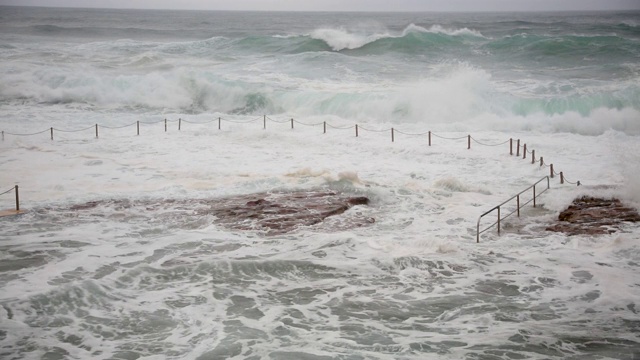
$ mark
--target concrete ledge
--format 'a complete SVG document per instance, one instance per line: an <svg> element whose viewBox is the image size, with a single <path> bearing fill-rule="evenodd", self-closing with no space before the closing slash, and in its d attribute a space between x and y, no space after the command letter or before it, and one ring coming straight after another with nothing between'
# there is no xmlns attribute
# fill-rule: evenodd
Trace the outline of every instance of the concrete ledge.
<svg viewBox="0 0 640 360"><path fill-rule="evenodd" d="M22 210L17 210L11 209L9 210L0 210L0 217L10 216L23 214L26 212Z"/></svg>

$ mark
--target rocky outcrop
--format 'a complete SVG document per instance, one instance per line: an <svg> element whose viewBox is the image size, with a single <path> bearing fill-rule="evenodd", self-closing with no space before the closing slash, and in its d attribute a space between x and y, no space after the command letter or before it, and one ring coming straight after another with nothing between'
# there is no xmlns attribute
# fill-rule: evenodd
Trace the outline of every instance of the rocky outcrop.
<svg viewBox="0 0 640 360"><path fill-rule="evenodd" d="M607 199L584 196L574 200L570 206L559 214L558 221L554 224L546 228L546 230L566 233L569 235L578 235L582 234L595 235L612 233L618 230L622 224L630 222L640 222L640 216L637 211L633 208L623 205L621 201L617 199Z"/></svg>
<svg viewBox="0 0 640 360"><path fill-rule="evenodd" d="M326 218L344 213L348 209L355 205L368 205L369 199L365 197L355 197L347 196L331 191L302 191L298 192L263 193L223 199L215 206L205 209L199 209L198 214L213 214L216 218L216 222L230 228L241 230L264 230L271 234L287 233L301 226L310 226L323 222ZM374 222L373 218L352 218L350 224L354 227L366 225Z"/></svg>
<svg viewBox="0 0 640 360"><path fill-rule="evenodd" d="M262 231L269 235L288 233L302 227L324 223L327 218L342 214L350 208L357 205L368 205L369 199L363 196L352 196L328 190L261 193L210 199L145 199L133 200L125 199L92 201L74 205L63 209L43 208L40 212L55 211L72 215L83 213L98 216L111 211L126 211L137 215L151 217L165 217L169 214L182 217L199 217L212 216L213 222L234 230L251 230ZM356 213L322 224L324 230L343 230L368 225L376 221L372 218Z"/></svg>

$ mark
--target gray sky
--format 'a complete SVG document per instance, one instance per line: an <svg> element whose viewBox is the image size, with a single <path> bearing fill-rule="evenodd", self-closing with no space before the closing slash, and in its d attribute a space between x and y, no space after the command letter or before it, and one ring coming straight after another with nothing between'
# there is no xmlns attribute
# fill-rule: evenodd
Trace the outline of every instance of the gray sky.
<svg viewBox="0 0 640 360"><path fill-rule="evenodd" d="M0 5L108 8L174 9L215 10L250 10L285 11L553 11L576 10L609 10L640 9L640 0L0 0Z"/></svg>

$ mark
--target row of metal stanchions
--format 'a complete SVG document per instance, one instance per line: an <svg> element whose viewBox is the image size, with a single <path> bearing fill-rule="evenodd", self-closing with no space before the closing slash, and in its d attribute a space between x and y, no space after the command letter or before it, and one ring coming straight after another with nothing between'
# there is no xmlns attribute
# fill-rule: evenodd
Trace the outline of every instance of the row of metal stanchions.
<svg viewBox="0 0 640 360"><path fill-rule="evenodd" d="M275 120L265 116L246 121L238 120L230 120L219 118L205 122L193 122L181 119L175 120L170 120L166 119L153 122L145 122L137 121L133 123L122 126L113 127L96 124L85 128L74 130L70 130L56 129L52 127L45 130L33 133L16 133L1 131L1 140L5 141L5 135L16 136L32 136L48 132L50 133L50 139L54 141L54 130L60 132L68 133L86 131L91 129L95 129L95 137L99 139L99 128L118 129L136 125L136 135L140 135L140 124L154 124L164 122L164 131L168 132L168 122L178 122L178 131L182 130L182 123L201 124L211 123L217 120L219 130L222 130L222 120L232 123L247 123L263 120L263 129L267 129L267 120L279 123L290 123L293 130L295 123L306 126L323 126L323 133L327 133L327 127L340 130L355 129L355 136L359 137L361 130L373 132L385 132L390 131L391 141L395 143L395 134L398 133L409 136L422 136L426 135L428 139L428 146L432 146L432 137L447 140L456 140L467 139L467 149L471 149L472 141L483 146L500 146L509 143L510 155L514 155L514 140L510 139L500 143L493 144L489 144L481 142L469 135L457 137L447 137L439 135L430 131L419 133L409 133L398 130L392 127L388 129L378 130L365 128L356 124L351 126L343 127L334 126L326 122L314 123L310 124L297 121L292 118L285 120ZM567 180L563 172L555 172L553 164L546 164L541 156L539 160L540 167L547 166L550 170L549 175L551 179L559 175L561 184L567 183L581 186L581 181L572 182ZM531 163L536 164L535 150L528 151L526 143L522 147L523 159L526 159L527 155L531 153ZM15 190L16 204L16 211L19 211L19 203L18 185L0 194L3 195ZM516 139L516 156L520 156L520 139Z"/></svg>

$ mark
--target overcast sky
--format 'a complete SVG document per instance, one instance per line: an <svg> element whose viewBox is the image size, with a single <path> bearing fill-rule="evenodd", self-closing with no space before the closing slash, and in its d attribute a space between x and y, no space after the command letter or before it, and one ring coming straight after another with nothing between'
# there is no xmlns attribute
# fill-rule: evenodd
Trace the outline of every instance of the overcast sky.
<svg viewBox="0 0 640 360"><path fill-rule="evenodd" d="M226 10L309 11L553 11L576 10L611 10L640 9L640 0L0 0L0 4L7 5L70 7L113 8L166 9Z"/></svg>

